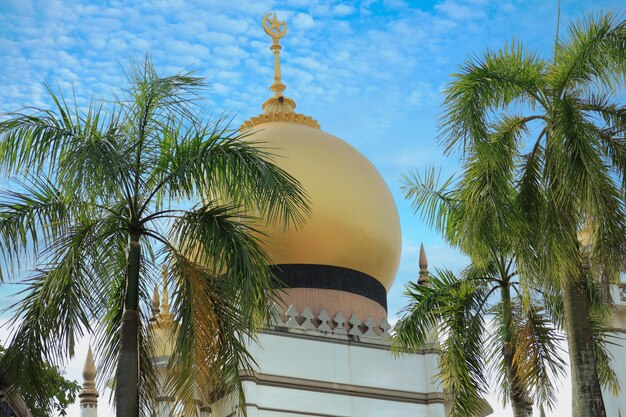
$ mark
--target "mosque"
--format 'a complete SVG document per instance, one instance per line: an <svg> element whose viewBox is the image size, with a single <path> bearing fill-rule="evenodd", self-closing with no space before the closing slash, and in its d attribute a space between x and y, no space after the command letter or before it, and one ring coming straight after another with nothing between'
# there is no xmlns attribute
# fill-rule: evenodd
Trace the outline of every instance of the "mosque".
<svg viewBox="0 0 626 417"><path fill-rule="evenodd" d="M261 141L276 151L278 164L297 179L310 195L312 214L305 226L297 230L265 229L270 238L267 248L275 272L285 284L282 302L274 304L273 320L249 348L258 366L255 372L244 375L245 408L249 417L372 417L376 416L413 417L443 417L447 415L445 395L436 380L437 346L425 346L421 352L394 356L390 353L387 338L390 328L387 318L387 295L398 269L401 249L401 234L398 213L389 189L376 169L361 153L344 141L321 130L319 123L311 117L295 112L296 101L285 96L280 67L280 41L287 32L287 25L269 13L263 20L263 28L272 40L271 50L274 57L274 82L270 88L274 95L262 104L263 113L241 124L241 131L251 133L250 140ZM164 367L171 347L167 334L176 325L169 310L167 286L160 296L155 292L153 300L153 327L160 342L157 366ZM80 394L81 417L96 417L98 393L94 382L96 371L90 350L85 364L83 389ZM199 406L199 416L224 417L238 415L237 402L227 397L213 404ZM626 298L623 287L615 292L617 310L614 322L616 328L626 329ZM608 415L626 415L626 398L606 394ZM173 401L164 393L154 416L161 417L175 415ZM420 255L420 282L424 282L428 274L426 257L423 246ZM617 347L614 355L623 357L623 348ZM484 415L491 413L490 407L485 403Z"/></svg>

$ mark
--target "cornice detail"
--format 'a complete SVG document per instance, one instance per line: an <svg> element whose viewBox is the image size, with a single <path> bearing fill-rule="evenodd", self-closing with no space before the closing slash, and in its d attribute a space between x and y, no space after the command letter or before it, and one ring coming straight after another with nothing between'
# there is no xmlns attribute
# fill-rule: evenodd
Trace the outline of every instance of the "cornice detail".
<svg viewBox="0 0 626 417"><path fill-rule="evenodd" d="M290 112L276 112L278 113L261 114L255 117L253 117L244 122L240 127L240 131L246 131L262 123L275 122L289 122L298 123L318 129L320 129L320 125L318 121L309 116L300 113Z"/></svg>

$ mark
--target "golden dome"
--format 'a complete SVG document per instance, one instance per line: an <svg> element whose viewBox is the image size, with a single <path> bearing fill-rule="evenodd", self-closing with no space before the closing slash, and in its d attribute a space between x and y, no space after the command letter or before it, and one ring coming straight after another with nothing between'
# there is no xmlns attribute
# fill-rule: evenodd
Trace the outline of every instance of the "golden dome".
<svg viewBox="0 0 626 417"><path fill-rule="evenodd" d="M274 264L311 264L337 266L362 272L374 278L388 290L392 285L399 263L401 247L401 235L398 214L393 198L383 179L371 162L352 146L336 137L302 123L274 121L256 125L251 135L246 140L263 142L261 146L268 149L276 156L275 163L285 170L300 182L309 195L312 212L305 225L299 229L292 228L286 231L280 227L264 230L271 236L267 243L267 251Z"/></svg>
<svg viewBox="0 0 626 417"><path fill-rule="evenodd" d="M386 317L386 293L392 285L399 264L401 248L401 236L398 213L390 192L383 179L374 166L352 146L338 138L320 130L318 122L310 117L295 112L295 101L284 96L285 86L282 82L279 55L281 48L279 41L287 32L286 23L278 21L275 15L267 14L263 19L264 31L274 39L271 47L274 57L274 82L269 89L275 94L262 105L263 113L243 123L240 130L247 132L244 140L254 143L275 155L274 162L299 181L309 195L311 214L303 227L286 230L281 226L256 226L267 235L264 246L273 264L273 272L286 284L280 298L285 306L292 304L301 310L305 307L318 311L323 308L332 316L337 312L374 317L377 321Z"/></svg>

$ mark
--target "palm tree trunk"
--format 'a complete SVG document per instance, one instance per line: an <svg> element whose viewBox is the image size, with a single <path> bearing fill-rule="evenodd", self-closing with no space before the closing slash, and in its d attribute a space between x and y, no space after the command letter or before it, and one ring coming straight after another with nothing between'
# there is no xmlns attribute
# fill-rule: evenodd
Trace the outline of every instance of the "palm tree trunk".
<svg viewBox="0 0 626 417"><path fill-rule="evenodd" d="M141 249L138 235L131 235L129 242L125 300L120 331L120 355L116 375L115 393L116 401L116 417L138 417L139 413L139 323L138 303L139 299L139 274L141 258Z"/></svg>
<svg viewBox="0 0 626 417"><path fill-rule="evenodd" d="M515 349L512 334L512 324L513 316L510 297L510 287L505 283L500 290L503 309L502 315L503 325L502 333L503 345L503 358L506 370L507 379L510 389L509 395L513 411L514 417L527 417L532 416L532 407L527 390L522 381L520 381L513 363L514 349Z"/></svg>
<svg viewBox="0 0 626 417"><path fill-rule="evenodd" d="M562 290L564 314L564 325L566 330L571 372L572 394L572 417L606 417L600 382L598 376L595 364L595 356L590 319L590 310L585 279L582 274L565 284Z"/></svg>

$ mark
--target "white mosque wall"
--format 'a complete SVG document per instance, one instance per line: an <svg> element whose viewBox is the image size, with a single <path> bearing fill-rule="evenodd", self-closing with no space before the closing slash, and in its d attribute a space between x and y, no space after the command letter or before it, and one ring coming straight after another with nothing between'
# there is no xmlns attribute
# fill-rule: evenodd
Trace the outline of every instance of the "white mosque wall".
<svg viewBox="0 0 626 417"><path fill-rule="evenodd" d="M92 404L86 404L80 406L80 417L97 417L98 413L97 406Z"/></svg>
<svg viewBox="0 0 626 417"><path fill-rule="evenodd" d="M425 417L444 417L443 393L434 379L436 372L436 353L431 351L393 356L383 338L371 339L359 336L323 334L307 331L284 328L280 330L270 330L259 335L258 342L250 345L252 355L258 365L257 372L247 377L244 385L248 415L254 417L322 416L327 417L368 417L372 416ZM233 406L225 402L213 405L212 417L225 417L233 414Z"/></svg>
<svg viewBox="0 0 626 417"><path fill-rule="evenodd" d="M395 357L390 353L386 345L358 342L335 338L275 332L260 334L259 343L251 346L251 354L259 364L259 373L267 375L278 375L305 380L326 380L331 375L334 383L383 388L393 390L423 392L438 392L438 388L432 378L436 370L436 357L434 353L403 355Z"/></svg>

